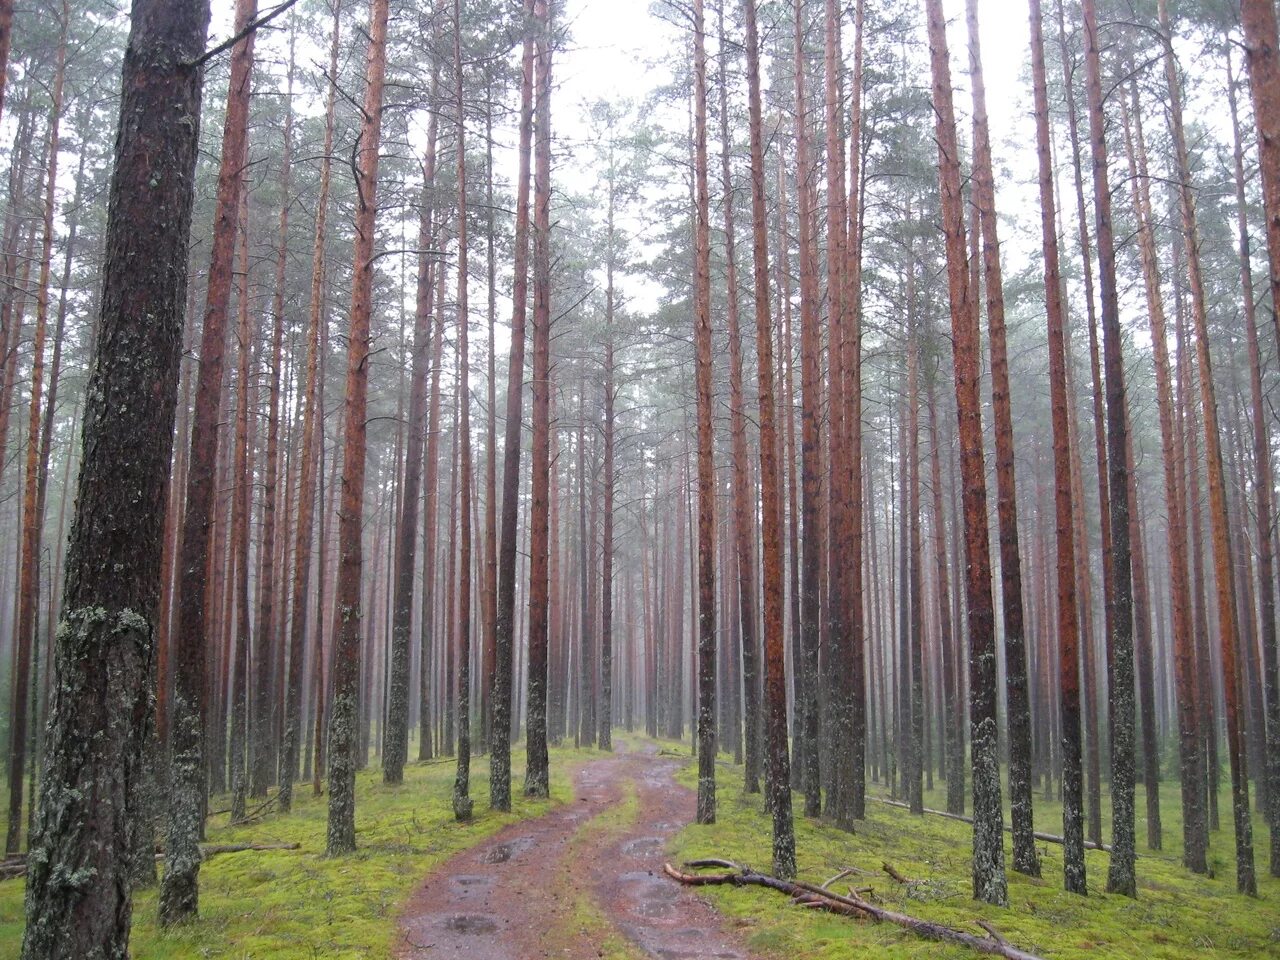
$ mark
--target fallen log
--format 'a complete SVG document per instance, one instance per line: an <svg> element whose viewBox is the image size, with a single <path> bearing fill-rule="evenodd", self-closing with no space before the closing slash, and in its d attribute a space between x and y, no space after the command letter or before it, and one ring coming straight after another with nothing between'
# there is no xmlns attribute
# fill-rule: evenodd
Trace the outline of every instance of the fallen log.
<svg viewBox="0 0 1280 960"><path fill-rule="evenodd" d="M201 846L202 857L206 860L215 855L229 853L252 851L276 851L297 850L301 848L301 843L294 842L292 843L244 843L206 844Z"/></svg>
<svg viewBox="0 0 1280 960"><path fill-rule="evenodd" d="M971 817L926 807L922 810L926 814L943 817L972 825L973 821ZM1035 839L1045 842L1062 845L1066 842L1062 836L1036 831L1033 835ZM866 798L890 806L905 809L910 809L909 804L880 797ZM1112 849L1110 845L1102 844L1086 839L1082 845L1087 849L1099 850L1110 853ZM1005 825L1005 832L1012 833L1012 825Z"/></svg>
<svg viewBox="0 0 1280 960"><path fill-rule="evenodd" d="M200 848L203 860L208 860L215 855L251 851L277 851L300 850L301 843L249 843L203 844ZM0 863L0 881L25 876L27 863L26 854L11 855ZM158 847L155 856L157 863L164 860L164 851Z"/></svg>
<svg viewBox="0 0 1280 960"><path fill-rule="evenodd" d="M786 894L799 906L820 909L861 920L893 923L927 939L963 945L982 953L1012 960L1043 960L1036 955L1019 949L1004 938L987 922L980 920L974 922L987 933L982 936L887 909L863 899L851 890L848 895L840 895L825 888L800 881L786 881L722 859L703 859L685 863L686 870L697 870L712 867L722 868L720 873L691 873L679 870L669 863L664 864L664 873L681 884L695 886L716 885L761 886Z"/></svg>

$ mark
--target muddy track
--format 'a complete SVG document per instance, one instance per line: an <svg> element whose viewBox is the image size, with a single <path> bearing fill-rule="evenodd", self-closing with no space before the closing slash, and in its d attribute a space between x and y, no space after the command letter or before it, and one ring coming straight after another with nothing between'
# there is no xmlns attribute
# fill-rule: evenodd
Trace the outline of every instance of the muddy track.
<svg viewBox="0 0 1280 960"><path fill-rule="evenodd" d="M724 919L693 892L665 878L660 872L668 839L694 816L694 792L673 782L680 763L648 749L585 762L576 772L573 800L539 818L511 825L488 840L453 857L434 871L411 897L400 918L398 957L402 960L461 957L471 960L530 960L543 957L595 959L604 954L606 941L625 941L633 955L674 960L701 958L750 960L750 955ZM636 800L634 815L592 822L633 794Z"/></svg>

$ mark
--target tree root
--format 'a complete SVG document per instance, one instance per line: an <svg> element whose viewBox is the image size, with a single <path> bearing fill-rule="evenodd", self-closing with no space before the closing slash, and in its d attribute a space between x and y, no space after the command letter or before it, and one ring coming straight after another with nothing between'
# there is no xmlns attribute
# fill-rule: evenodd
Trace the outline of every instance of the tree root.
<svg viewBox="0 0 1280 960"><path fill-rule="evenodd" d="M722 859L704 859L687 862L684 866L688 871L716 867L723 871L718 873L689 873L677 869L669 863L664 864L664 873L684 885L699 886L707 885L762 886L788 895L796 905L812 909L820 909L861 920L894 923L924 938L967 946L981 953L1003 957L1009 960L1042 960L1038 956L1013 946L986 921L974 921L988 934L984 938L958 929L886 909L864 899L851 889L847 895L836 894L824 886L817 886L800 881L786 881Z"/></svg>

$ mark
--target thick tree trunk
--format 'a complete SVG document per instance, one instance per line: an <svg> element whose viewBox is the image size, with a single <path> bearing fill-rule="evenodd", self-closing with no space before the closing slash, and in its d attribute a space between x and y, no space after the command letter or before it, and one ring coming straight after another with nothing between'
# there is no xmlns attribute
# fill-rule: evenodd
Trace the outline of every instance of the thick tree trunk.
<svg viewBox="0 0 1280 960"><path fill-rule="evenodd" d="M190 65L203 51L209 18L208 3L196 2L135 3L123 71L121 115L111 182L100 320L90 370L76 511L67 555L62 627L58 634L39 807L28 879L23 956L26 960L114 958L127 955L131 915L130 870L135 830L132 787L140 775L151 711L150 690L165 494L170 469L203 72ZM96 881L90 888L76 880L91 870Z"/></svg>

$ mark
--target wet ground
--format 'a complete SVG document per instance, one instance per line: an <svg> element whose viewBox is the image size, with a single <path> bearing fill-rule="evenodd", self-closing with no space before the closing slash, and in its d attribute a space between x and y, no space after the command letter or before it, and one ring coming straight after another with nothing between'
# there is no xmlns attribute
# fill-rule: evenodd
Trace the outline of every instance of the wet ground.
<svg viewBox="0 0 1280 960"><path fill-rule="evenodd" d="M626 940L635 955L670 960L750 960L750 956L727 922L693 891L666 878L661 872L667 840L695 815L695 794L673 781L680 762L648 748L587 762L576 773L573 800L538 819L514 824L477 846L458 854L429 875L407 904L400 921L400 960L465 957L469 960L533 960L537 958L599 958L606 938ZM633 791L637 800L635 815L604 826L591 823Z"/></svg>

